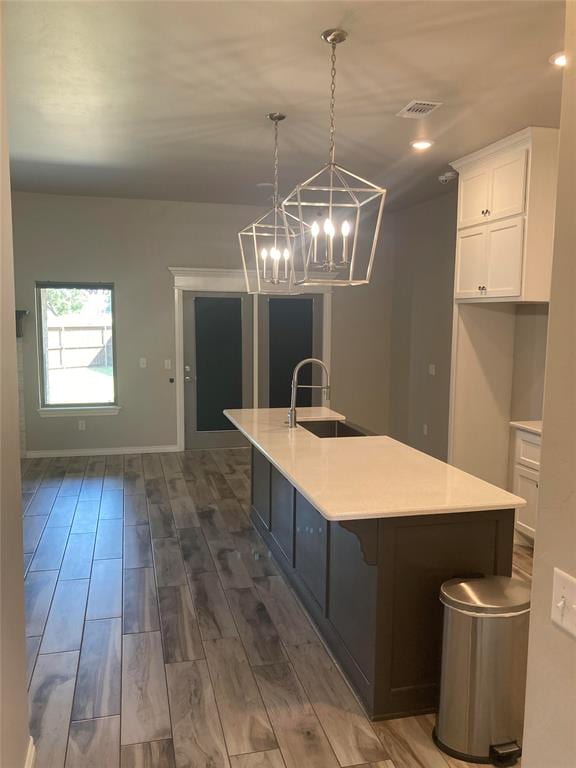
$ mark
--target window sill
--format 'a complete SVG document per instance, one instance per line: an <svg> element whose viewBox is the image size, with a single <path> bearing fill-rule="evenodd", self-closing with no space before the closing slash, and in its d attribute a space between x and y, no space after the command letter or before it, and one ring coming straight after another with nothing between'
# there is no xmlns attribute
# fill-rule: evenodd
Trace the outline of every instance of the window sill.
<svg viewBox="0 0 576 768"><path fill-rule="evenodd" d="M40 407L37 410L41 417L62 417L69 416L73 417L86 416L115 416L121 411L120 406L112 405L108 406L68 406Z"/></svg>

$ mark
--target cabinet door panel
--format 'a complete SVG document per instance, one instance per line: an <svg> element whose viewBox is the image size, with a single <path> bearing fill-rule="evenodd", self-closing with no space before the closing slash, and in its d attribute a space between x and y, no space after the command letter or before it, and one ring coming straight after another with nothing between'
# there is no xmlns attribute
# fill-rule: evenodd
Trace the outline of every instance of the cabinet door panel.
<svg viewBox="0 0 576 768"><path fill-rule="evenodd" d="M514 297L520 295L522 282L523 246L523 217L498 222L488 225L486 248L487 260L486 297Z"/></svg>
<svg viewBox="0 0 576 768"><path fill-rule="evenodd" d="M472 229L468 229L458 233L455 296L459 298L470 298L482 296L481 286L486 284L487 275L486 230L485 226Z"/></svg>
<svg viewBox="0 0 576 768"><path fill-rule="evenodd" d="M358 666L369 681L373 681L376 637L377 607L378 535L378 522L374 520L358 520L330 523L330 551L328 619L336 630Z"/></svg>
<svg viewBox="0 0 576 768"><path fill-rule="evenodd" d="M325 610L326 598L327 539L327 522L317 510L300 494L296 491L296 524L295 547L295 567L298 574L306 585L322 609Z"/></svg>
<svg viewBox="0 0 576 768"><path fill-rule="evenodd" d="M256 449L252 447L252 505L268 530L270 527L270 474L271 466L267 459Z"/></svg>
<svg viewBox="0 0 576 768"><path fill-rule="evenodd" d="M501 218L523 213L525 209L525 195L527 160L527 150L520 151L503 155L493 162L492 168L490 189L489 220Z"/></svg>
<svg viewBox="0 0 576 768"><path fill-rule="evenodd" d="M273 467L271 467L271 506L270 529L273 537L292 566L293 560L294 511L294 488L284 476Z"/></svg>
<svg viewBox="0 0 576 768"><path fill-rule="evenodd" d="M517 509L516 520L516 524L519 530L528 535L534 537L537 523L539 484L539 473L533 470L517 465L515 468L515 473L514 492L527 501L527 506Z"/></svg>
<svg viewBox="0 0 576 768"><path fill-rule="evenodd" d="M476 225L486 220L485 214L481 213L489 208L490 169L486 166L478 169L464 173L460 177L459 182L458 227L464 227Z"/></svg>

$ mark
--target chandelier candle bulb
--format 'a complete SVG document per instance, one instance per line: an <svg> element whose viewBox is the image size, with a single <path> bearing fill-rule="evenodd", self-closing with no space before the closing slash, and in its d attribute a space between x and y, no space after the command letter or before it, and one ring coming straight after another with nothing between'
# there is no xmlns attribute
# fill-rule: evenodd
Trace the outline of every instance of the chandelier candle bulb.
<svg viewBox="0 0 576 768"><path fill-rule="evenodd" d="M342 257L342 263L346 264L348 261L348 237L350 233L350 226L348 221L343 221L341 228L341 232L343 240Z"/></svg>
<svg viewBox="0 0 576 768"><path fill-rule="evenodd" d="M266 248L262 249L261 254L263 265L263 277L265 280L267 276L266 265L268 253Z"/></svg>
<svg viewBox="0 0 576 768"><path fill-rule="evenodd" d="M288 264L290 256L290 252L289 252L288 248L285 248L283 252L284 264L284 276L286 280L288 277Z"/></svg>
<svg viewBox="0 0 576 768"><path fill-rule="evenodd" d="M333 240L335 232L334 226L330 218L327 218L324 222L323 228L326 236L326 263L332 266L333 264Z"/></svg>
<svg viewBox="0 0 576 768"><path fill-rule="evenodd" d="M313 262L318 264L317 251L317 240L319 232L319 226L317 221L314 221L311 227L311 232L313 240Z"/></svg>
<svg viewBox="0 0 576 768"><path fill-rule="evenodd" d="M278 283L279 275L279 267L280 251L276 248L271 248L271 255L273 262L273 281Z"/></svg>

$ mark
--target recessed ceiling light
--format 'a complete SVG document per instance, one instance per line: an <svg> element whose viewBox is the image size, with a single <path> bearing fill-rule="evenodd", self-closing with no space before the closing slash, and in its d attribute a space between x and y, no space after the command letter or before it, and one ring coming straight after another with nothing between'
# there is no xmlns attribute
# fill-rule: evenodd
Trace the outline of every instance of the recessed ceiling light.
<svg viewBox="0 0 576 768"><path fill-rule="evenodd" d="M422 140L416 140L411 142L411 147L416 150L423 151L429 149L434 143L430 140L420 139Z"/></svg>
<svg viewBox="0 0 576 768"><path fill-rule="evenodd" d="M567 62L567 56L565 52L561 51L561 52L556 53L549 58L549 62L558 67L562 67L566 66Z"/></svg>

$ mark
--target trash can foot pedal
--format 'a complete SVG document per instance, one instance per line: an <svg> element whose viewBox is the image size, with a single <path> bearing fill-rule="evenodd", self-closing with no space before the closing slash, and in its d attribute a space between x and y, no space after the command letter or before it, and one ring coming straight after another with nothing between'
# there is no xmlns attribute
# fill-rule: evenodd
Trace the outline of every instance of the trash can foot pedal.
<svg viewBox="0 0 576 768"><path fill-rule="evenodd" d="M490 758L495 766L503 768L516 765L521 755L521 746L516 742L510 742L505 744L493 745L490 748Z"/></svg>

